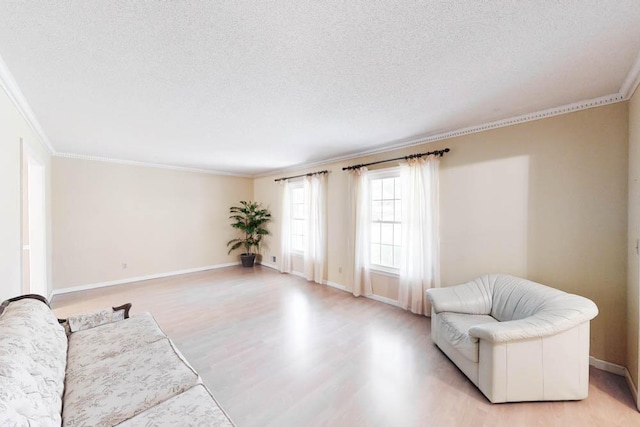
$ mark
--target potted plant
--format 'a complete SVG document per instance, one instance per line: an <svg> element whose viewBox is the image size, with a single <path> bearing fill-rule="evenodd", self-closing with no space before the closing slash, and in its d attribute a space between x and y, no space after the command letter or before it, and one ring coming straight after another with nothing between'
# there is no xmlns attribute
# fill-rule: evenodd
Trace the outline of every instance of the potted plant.
<svg viewBox="0 0 640 427"><path fill-rule="evenodd" d="M264 236L271 234L266 228L266 224L271 220L271 213L259 203L248 201L240 201L240 206L231 206L229 219L233 220L231 226L241 232L241 237L230 240L227 244L230 248L228 254L242 246L245 252L240 255L243 267L253 267L257 253L260 249L260 245ZM251 252L254 247L256 252Z"/></svg>

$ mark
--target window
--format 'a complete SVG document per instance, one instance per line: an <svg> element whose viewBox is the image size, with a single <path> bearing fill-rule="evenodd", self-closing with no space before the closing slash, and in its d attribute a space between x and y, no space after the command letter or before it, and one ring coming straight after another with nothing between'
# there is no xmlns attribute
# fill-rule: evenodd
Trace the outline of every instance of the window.
<svg viewBox="0 0 640 427"><path fill-rule="evenodd" d="M305 245L305 223L304 192L304 188L302 182L290 184L291 188L290 198L291 202L291 250L303 253Z"/></svg>
<svg viewBox="0 0 640 427"><path fill-rule="evenodd" d="M370 265L374 268L378 267L396 269L400 269L401 239L401 188L398 168L381 172L373 172L370 177L371 203Z"/></svg>

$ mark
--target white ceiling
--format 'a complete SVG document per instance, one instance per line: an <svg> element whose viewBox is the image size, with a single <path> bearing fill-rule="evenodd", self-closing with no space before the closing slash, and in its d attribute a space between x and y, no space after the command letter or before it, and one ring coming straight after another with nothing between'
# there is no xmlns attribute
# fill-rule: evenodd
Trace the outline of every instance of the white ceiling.
<svg viewBox="0 0 640 427"><path fill-rule="evenodd" d="M0 54L56 152L186 167L250 175L361 153L432 135L620 92L640 52L640 0L579 0L425 1L393 0L203 1L58 0L51 2L4 0L0 1Z"/></svg>

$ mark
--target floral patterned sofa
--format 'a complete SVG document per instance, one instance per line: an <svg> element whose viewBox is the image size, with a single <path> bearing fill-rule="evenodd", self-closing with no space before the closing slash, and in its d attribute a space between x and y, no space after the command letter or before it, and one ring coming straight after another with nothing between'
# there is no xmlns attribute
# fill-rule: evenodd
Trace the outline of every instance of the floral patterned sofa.
<svg viewBox="0 0 640 427"><path fill-rule="evenodd" d="M196 372L162 331L149 313L128 317L130 304L87 315L72 317L59 324L44 298L36 295L28 295L7 300L0 305L0 426L194 426L234 426L217 403Z"/></svg>

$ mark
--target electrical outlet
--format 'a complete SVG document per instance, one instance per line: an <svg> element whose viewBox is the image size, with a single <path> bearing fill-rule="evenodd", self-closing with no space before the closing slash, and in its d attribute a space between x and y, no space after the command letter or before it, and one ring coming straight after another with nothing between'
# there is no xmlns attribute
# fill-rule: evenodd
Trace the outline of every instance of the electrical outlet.
<svg viewBox="0 0 640 427"><path fill-rule="evenodd" d="M338 269L338 273L342 273L342 267L339 267Z"/></svg>
<svg viewBox="0 0 640 427"><path fill-rule="evenodd" d="M127 269L127 264L126 263L122 263L122 269Z"/></svg>
<svg viewBox="0 0 640 427"><path fill-rule="evenodd" d="M276 256L271 256L271 260L272 262L276 262Z"/></svg>

